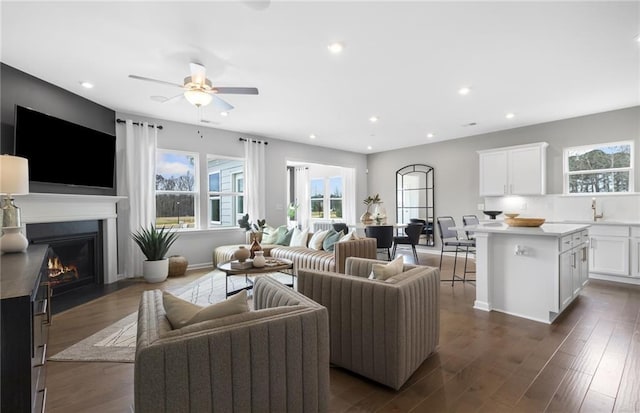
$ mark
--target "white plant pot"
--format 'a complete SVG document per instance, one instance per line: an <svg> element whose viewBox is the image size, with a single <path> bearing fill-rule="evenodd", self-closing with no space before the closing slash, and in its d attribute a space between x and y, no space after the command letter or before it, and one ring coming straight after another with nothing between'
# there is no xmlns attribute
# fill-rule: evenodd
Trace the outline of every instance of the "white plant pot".
<svg viewBox="0 0 640 413"><path fill-rule="evenodd" d="M154 261L145 260L143 263L143 275L145 280L150 283L157 283L162 282L166 280L168 276L169 262L168 258L164 258L166 259Z"/></svg>

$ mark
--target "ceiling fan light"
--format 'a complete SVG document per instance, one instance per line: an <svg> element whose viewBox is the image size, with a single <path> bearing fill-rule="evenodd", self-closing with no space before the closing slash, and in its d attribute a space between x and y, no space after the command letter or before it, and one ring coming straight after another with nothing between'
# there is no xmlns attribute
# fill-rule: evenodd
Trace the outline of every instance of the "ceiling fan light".
<svg viewBox="0 0 640 413"><path fill-rule="evenodd" d="M198 107L208 105L212 100L212 96L205 92L198 90L188 90L183 93L188 102Z"/></svg>

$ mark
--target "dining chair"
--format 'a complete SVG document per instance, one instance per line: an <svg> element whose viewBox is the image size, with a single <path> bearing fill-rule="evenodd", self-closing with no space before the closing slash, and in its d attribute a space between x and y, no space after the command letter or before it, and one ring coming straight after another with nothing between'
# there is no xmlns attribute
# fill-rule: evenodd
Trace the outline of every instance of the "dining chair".
<svg viewBox="0 0 640 413"><path fill-rule="evenodd" d="M333 223L332 225L335 231L338 232L342 231L343 233L343 235L345 235L349 233L349 228L347 224L345 223Z"/></svg>
<svg viewBox="0 0 640 413"><path fill-rule="evenodd" d="M468 255L471 249L475 249L475 240L463 239L459 239L457 230L453 229L456 226L455 221L452 216L441 216L436 218L441 242L441 251L439 268L441 269L443 256L444 252L454 252L454 262L453 275L451 280L441 280L444 281L452 281L452 287L457 279L466 282L466 272ZM462 253L465 252L465 270L462 277L456 274L457 259L458 253Z"/></svg>
<svg viewBox="0 0 640 413"><path fill-rule="evenodd" d="M416 246L419 242L420 236L424 227L424 225L420 223L410 223L404 228L405 236L395 236L393 239L393 245L392 258L395 259L397 246L402 244L411 246L416 265L420 264L417 255Z"/></svg>
<svg viewBox="0 0 640 413"><path fill-rule="evenodd" d="M391 261L391 254L390 250L393 245L394 233L394 226L390 225L371 225L365 227L365 235L369 238L376 238L377 242L377 249L386 249L387 253L388 260Z"/></svg>

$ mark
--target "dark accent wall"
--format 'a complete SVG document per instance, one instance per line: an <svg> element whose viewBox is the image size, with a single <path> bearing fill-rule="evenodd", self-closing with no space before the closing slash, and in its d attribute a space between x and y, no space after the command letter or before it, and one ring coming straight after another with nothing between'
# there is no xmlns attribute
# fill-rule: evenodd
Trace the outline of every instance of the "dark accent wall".
<svg viewBox="0 0 640 413"><path fill-rule="evenodd" d="M66 90L21 71L4 63L0 63L0 75L1 105L0 120L1 126L0 133L0 154L14 154L14 138L15 106L19 105L97 130L114 135L116 127L114 110L98 104ZM30 192L38 192L101 195L115 195L117 190L113 189L90 188L65 185L30 182Z"/></svg>

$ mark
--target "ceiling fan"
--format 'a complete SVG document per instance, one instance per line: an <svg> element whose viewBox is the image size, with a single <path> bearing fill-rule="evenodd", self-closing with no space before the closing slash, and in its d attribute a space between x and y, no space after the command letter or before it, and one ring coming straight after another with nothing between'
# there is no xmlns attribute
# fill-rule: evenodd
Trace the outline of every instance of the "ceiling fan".
<svg viewBox="0 0 640 413"><path fill-rule="evenodd" d="M233 106L221 98L216 95L221 94L235 94L258 95L258 89L254 87L223 87L213 86L212 82L206 77L206 67L197 63L190 63L190 76L185 77L182 85L176 83L134 75L129 75L130 78L140 80L149 81L181 88L184 91L178 95L162 100L162 102L167 102L184 97L190 103L199 108L212 103L218 108L223 111L228 111L234 108Z"/></svg>

